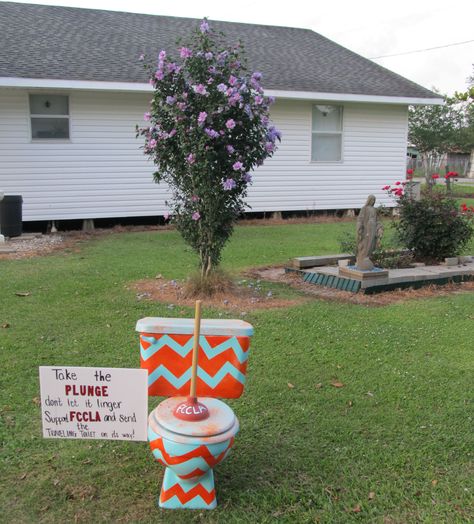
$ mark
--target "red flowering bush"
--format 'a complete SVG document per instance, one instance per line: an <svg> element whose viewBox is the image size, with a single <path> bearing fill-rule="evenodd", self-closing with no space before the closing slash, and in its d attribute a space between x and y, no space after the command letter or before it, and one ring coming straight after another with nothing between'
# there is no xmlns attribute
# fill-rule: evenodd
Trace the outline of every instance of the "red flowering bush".
<svg viewBox="0 0 474 524"><path fill-rule="evenodd" d="M446 189L447 193L451 194L452 192L452 186L458 176L458 172L454 171L451 171L447 172L444 178L445 178Z"/></svg>
<svg viewBox="0 0 474 524"><path fill-rule="evenodd" d="M400 198L401 197L405 194L405 187L407 184L406 180L402 182L400 181L396 181L393 187L389 185L382 187L382 190L386 191L389 195L389 196L394 197Z"/></svg>
<svg viewBox="0 0 474 524"><path fill-rule="evenodd" d="M403 246L412 251L416 259L423 261L439 261L445 258L458 255L470 240L474 232L474 214L466 204L459 209L456 200L443 193L435 192L423 192L420 201L412 198L410 192L405 192L402 184L395 184L395 187L385 186L385 190L396 200L399 208L399 220L394 225L398 239Z"/></svg>
<svg viewBox="0 0 474 524"><path fill-rule="evenodd" d="M467 206L467 204L466 203L462 203L460 207L461 213L469 215L474 215L474 207L473 205Z"/></svg>

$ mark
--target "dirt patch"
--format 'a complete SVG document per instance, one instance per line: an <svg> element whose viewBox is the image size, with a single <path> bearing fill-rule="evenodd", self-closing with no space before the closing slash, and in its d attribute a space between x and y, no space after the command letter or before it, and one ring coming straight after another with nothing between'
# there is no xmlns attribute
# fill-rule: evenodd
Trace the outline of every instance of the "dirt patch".
<svg viewBox="0 0 474 524"><path fill-rule="evenodd" d="M441 286L431 285L417 289L402 289L369 295L338 290L337 289L315 285L304 282L299 274L295 273L285 273L284 267L268 267L264 268L258 268L245 272L249 277L274 282L284 283L308 296L326 300L370 306L383 306L412 299L427 298L450 295L474 291L474 281L463 282L459 284L448 284Z"/></svg>
<svg viewBox="0 0 474 524"><path fill-rule="evenodd" d="M173 229L169 226L116 226L112 228L99 228L91 232L75 231L67 231L53 234L27 233L19 237L12 238L0 246L14 250L12 253L0 253L0 260L30 258L48 255L52 253L58 252L77 247L80 243L90 239L104 237L113 234L128 232L138 232Z"/></svg>
<svg viewBox="0 0 474 524"><path fill-rule="evenodd" d="M40 235L42 234L15 238L8 241L0 246L14 251L10 253L0 253L0 260L13 259L21 259L42 256L72 247L83 239L79 234L73 235L69 234Z"/></svg>
<svg viewBox="0 0 474 524"><path fill-rule="evenodd" d="M284 308L295 306L308 301L309 297L302 296L290 299L275 296L273 292L267 289L263 290L257 277L256 282L250 282L243 280L231 291L203 298L206 306L237 312L242 316L252 310ZM185 281L165 280L159 275L154 279L146 279L135 282L127 288L134 290L138 299L156 301L167 303L170 310L177 306L193 306L196 299L185 297L184 293Z"/></svg>

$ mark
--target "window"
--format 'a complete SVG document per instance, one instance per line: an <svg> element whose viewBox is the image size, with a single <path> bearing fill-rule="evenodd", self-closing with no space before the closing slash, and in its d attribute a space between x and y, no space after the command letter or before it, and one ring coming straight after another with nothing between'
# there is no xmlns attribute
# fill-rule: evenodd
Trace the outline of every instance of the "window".
<svg viewBox="0 0 474 524"><path fill-rule="evenodd" d="M330 105L314 105L312 113L312 143L311 160L319 162L330 161L342 161L342 106Z"/></svg>
<svg viewBox="0 0 474 524"><path fill-rule="evenodd" d="M30 107L31 127L32 139L43 139L48 140L69 139L70 135L69 130L69 100L67 95L56 95L37 94L29 96Z"/></svg>

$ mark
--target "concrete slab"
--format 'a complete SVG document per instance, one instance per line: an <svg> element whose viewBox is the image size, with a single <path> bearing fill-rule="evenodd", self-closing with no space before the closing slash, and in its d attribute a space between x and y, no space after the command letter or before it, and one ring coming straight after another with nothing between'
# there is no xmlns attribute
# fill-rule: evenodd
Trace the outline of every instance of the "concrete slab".
<svg viewBox="0 0 474 524"><path fill-rule="evenodd" d="M42 233L23 233L22 235L15 237L9 237L9 242L20 242L26 240L31 240L37 238L43 237Z"/></svg>
<svg viewBox="0 0 474 524"><path fill-rule="evenodd" d="M310 268L302 271L313 273L317 273L335 276L337 276L339 268L336 266L326 266L322 267L318 267Z"/></svg>
<svg viewBox="0 0 474 524"><path fill-rule="evenodd" d="M434 278L439 277L448 278L460 274L461 268L453 267L434 267L430 266L425 268L426 276L428 278ZM462 273L465 273L465 270L462 270Z"/></svg>
<svg viewBox="0 0 474 524"><path fill-rule="evenodd" d="M318 256L299 257L292 259L292 263L293 267L300 269L312 267L316 267L327 266L333 264L337 264L338 260L348 259L355 260L354 256L346 253L346 254Z"/></svg>
<svg viewBox="0 0 474 524"><path fill-rule="evenodd" d="M9 254L16 253L17 251L17 250L11 247L0 246L0 255L3 254Z"/></svg>
<svg viewBox="0 0 474 524"><path fill-rule="evenodd" d="M426 268L408 268L404 269L395 269L389 270L389 284L394 283L414 281L424 280L430 278L434 278L434 275L426 272Z"/></svg>

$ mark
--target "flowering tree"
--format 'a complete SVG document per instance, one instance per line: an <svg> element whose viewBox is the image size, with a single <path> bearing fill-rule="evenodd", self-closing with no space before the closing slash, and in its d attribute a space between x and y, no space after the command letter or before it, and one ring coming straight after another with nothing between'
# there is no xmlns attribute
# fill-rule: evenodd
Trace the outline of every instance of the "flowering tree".
<svg viewBox="0 0 474 524"><path fill-rule="evenodd" d="M137 134L145 137L144 152L152 158L157 168L154 177L156 182L167 182L172 193L172 199L169 203L172 220L185 240L200 256L201 278L205 278L219 263L222 249L232 232L234 223L243 210L248 186L252 180L251 171L274 153L276 141L282 137L269 120L269 107L274 100L263 96L260 72L248 73L242 57L243 53L241 45L227 46L223 35L211 30L207 21L203 20L187 44L178 44L179 58L173 59L163 50L159 53L157 66L142 59L154 90L149 113L145 113L145 119L150 124L146 127L137 129Z"/></svg>

